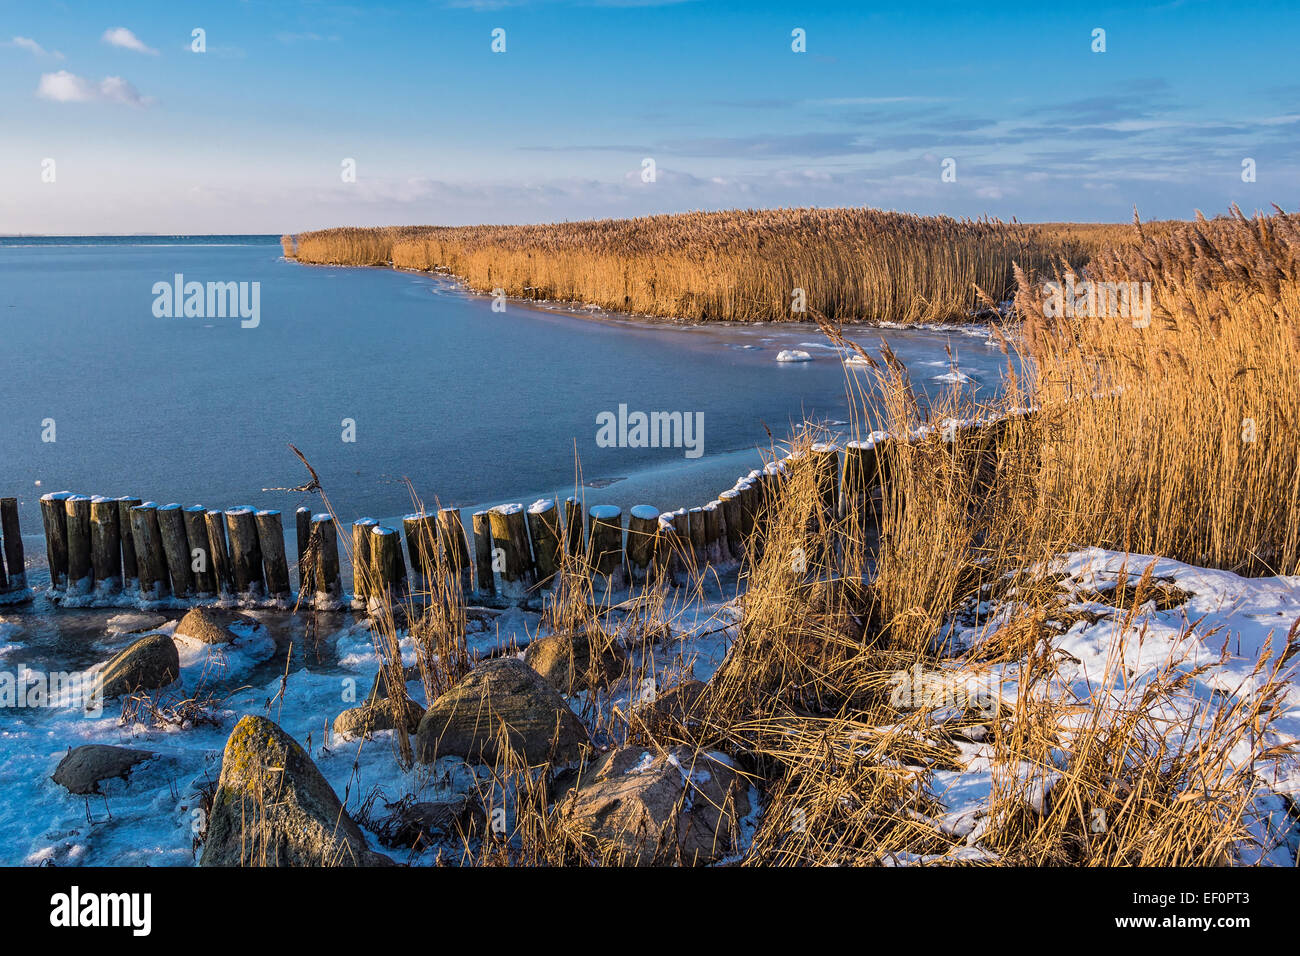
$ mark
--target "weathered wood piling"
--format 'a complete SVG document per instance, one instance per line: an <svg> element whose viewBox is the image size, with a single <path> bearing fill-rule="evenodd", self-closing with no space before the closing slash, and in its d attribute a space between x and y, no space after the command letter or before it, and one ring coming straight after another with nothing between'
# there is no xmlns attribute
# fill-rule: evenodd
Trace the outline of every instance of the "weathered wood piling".
<svg viewBox="0 0 1300 956"><path fill-rule="evenodd" d="M123 589L126 593L135 594L139 592L139 572L131 520L131 509L141 503L141 499L123 495L117 499L120 539L122 554L122 567Z"/></svg>
<svg viewBox="0 0 1300 956"><path fill-rule="evenodd" d="M292 594L281 514L280 510L264 509L254 513L258 541L262 556L267 596L277 601L291 600Z"/></svg>
<svg viewBox="0 0 1300 956"><path fill-rule="evenodd" d="M489 514L486 510L473 513L471 521L474 539L475 581L475 592L485 598L494 596L496 592L493 568L492 543Z"/></svg>
<svg viewBox="0 0 1300 956"><path fill-rule="evenodd" d="M24 590L27 586L25 568L25 560L17 507L17 499L13 497L0 498L0 534L3 538L3 554L7 577L7 586L10 591Z"/></svg>
<svg viewBox="0 0 1300 956"><path fill-rule="evenodd" d="M313 548L312 533L314 528L311 509L300 505L295 512L296 552L300 596L305 597L313 594L315 590L314 577L316 563Z"/></svg>
<svg viewBox="0 0 1300 956"><path fill-rule="evenodd" d="M66 591L70 595L85 595L91 592L93 585L91 557L90 497L74 493L65 499L65 522L67 538L68 579Z"/></svg>
<svg viewBox="0 0 1300 956"><path fill-rule="evenodd" d="M583 511L582 504L577 497L570 496L565 499L565 552L573 557L583 554L585 546L585 537Z"/></svg>
<svg viewBox="0 0 1300 956"><path fill-rule="evenodd" d="M66 509L63 502L72 495L69 491L43 494L40 500L47 547L47 560L50 571L52 589L59 591L66 589L68 582L68 553Z"/></svg>
<svg viewBox="0 0 1300 956"><path fill-rule="evenodd" d="M365 611L368 607L372 589L371 552L370 529L379 524L375 519L366 517L355 520L352 526L352 557L353 591L352 608Z"/></svg>
<svg viewBox="0 0 1300 956"><path fill-rule="evenodd" d="M376 523L370 529L370 579L371 588L368 595L368 609L392 608L403 599L406 576L405 563L403 558L400 537L396 530Z"/></svg>
<svg viewBox="0 0 1300 956"><path fill-rule="evenodd" d="M182 509L182 513L189 552L191 573L193 578L194 595L197 599L204 600L214 597L218 591L217 582L206 523L206 509L201 505L193 505Z"/></svg>
<svg viewBox="0 0 1300 956"><path fill-rule="evenodd" d="M601 576L610 590L617 590L627 585L624 564L622 514L621 509L613 505L595 505L588 511L591 520L588 547L589 558L593 574Z"/></svg>
<svg viewBox="0 0 1300 956"><path fill-rule="evenodd" d="M312 522L312 545L315 550L316 566L312 578L315 583L314 606L317 610L335 610L342 606L343 592L336 526L333 518L327 512L314 515Z"/></svg>
<svg viewBox="0 0 1300 956"><path fill-rule="evenodd" d="M451 575L458 583L462 594L469 593L472 587L472 578L468 542L464 525L459 509L452 507L447 507L439 510L437 517L438 537L443 557Z"/></svg>
<svg viewBox="0 0 1300 956"><path fill-rule="evenodd" d="M634 506L630 511L628 521L626 551L628 570L633 583L644 583L650 575L653 562L659 521L659 511L655 507L643 504Z"/></svg>
<svg viewBox="0 0 1300 956"><path fill-rule="evenodd" d="M144 600L160 600L170 594L169 577L156 504L151 501L131 507L131 525L139 573L139 593Z"/></svg>
<svg viewBox="0 0 1300 956"><path fill-rule="evenodd" d="M219 596L232 597L236 592L233 569L226 537L226 522L224 512L215 509L204 512L204 523L215 587Z"/></svg>
<svg viewBox="0 0 1300 956"><path fill-rule="evenodd" d="M98 594L114 594L120 592L123 586L121 541L119 509L117 500L102 497L94 497L90 504L91 544L91 558L94 589Z"/></svg>
<svg viewBox="0 0 1300 956"><path fill-rule="evenodd" d="M535 559L539 587L545 588L551 585L560 569L562 534L558 509L552 499L540 499L532 504L527 510L527 524Z"/></svg>
<svg viewBox="0 0 1300 956"><path fill-rule="evenodd" d="M508 600L523 600L536 582L536 571L528 537L523 504L513 503L493 507L488 513L494 552L500 559L499 563L494 560L494 569L499 572L501 579L500 593Z"/></svg>
<svg viewBox="0 0 1300 956"><path fill-rule="evenodd" d="M225 519L235 592L238 597L245 600L262 598L266 593L262 554L254 508L245 505L229 509L225 512Z"/></svg>

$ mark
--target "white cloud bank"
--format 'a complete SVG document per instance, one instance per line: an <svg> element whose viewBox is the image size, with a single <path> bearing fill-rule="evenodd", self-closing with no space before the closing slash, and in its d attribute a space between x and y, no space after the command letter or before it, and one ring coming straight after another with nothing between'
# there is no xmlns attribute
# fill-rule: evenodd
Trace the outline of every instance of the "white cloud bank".
<svg viewBox="0 0 1300 956"><path fill-rule="evenodd" d="M38 42L31 38L19 36L15 36L7 43L0 45L27 50L37 57L50 57L59 60L64 58L60 52L52 50L47 52Z"/></svg>
<svg viewBox="0 0 1300 956"><path fill-rule="evenodd" d="M157 55L159 51L144 44L130 29L123 27L115 27L106 30L101 38L104 43L117 47L151 55Z"/></svg>
<svg viewBox="0 0 1300 956"><path fill-rule="evenodd" d="M137 106L146 106L153 102L151 98L142 96L129 82L118 76L105 77L98 84L64 70L42 74L36 93L39 98L65 103L82 102L111 102Z"/></svg>

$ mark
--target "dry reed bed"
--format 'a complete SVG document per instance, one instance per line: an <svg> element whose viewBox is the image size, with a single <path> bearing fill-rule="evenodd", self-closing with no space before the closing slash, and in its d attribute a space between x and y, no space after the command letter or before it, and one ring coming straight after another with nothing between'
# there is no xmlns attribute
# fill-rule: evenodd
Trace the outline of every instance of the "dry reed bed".
<svg viewBox="0 0 1300 956"><path fill-rule="evenodd" d="M1112 637L1104 671L1082 681L1058 643L1080 616L1048 569L1054 556L1091 544L1252 573L1297 573L1297 431L1300 385L1292 367L1300 330L1296 267L1300 238L1296 216L1246 219L1240 215L1137 236L1133 246L1097 256L1079 277L1151 282L1157 309L1150 328L1110 319L1049 319L1042 308L1044 277L1069 266L1019 275L1017 305L1026 322L1029 378L1009 377L1007 394L989 407L970 407L957 391L927 408L917 399L905 367L885 347L877 356L845 340L834 323L822 320L833 341L855 347L876 374L878 390L860 395L853 428L923 436L914 442L887 441L878 452L884 492L828 510L809 451L818 434L796 436L787 479L765 506L762 535L741 568L743 617L723 663L687 714L645 714L609 706L615 691L605 673L581 675L585 718L602 744L723 751L735 759L765 796L751 843L728 859L747 865L872 865L895 862L1061 865L1212 865L1227 862L1252 839L1251 824L1269 767L1294 758L1294 747L1271 730L1293 692L1300 627L1276 637L1235 694L1205 696L1206 665L1182 656L1181 648L1210 639L1191 621L1164 660L1133 672L1130 646L1144 643L1153 601L1166 596L1148 568L1115 586ZM566 831L547 793L549 770L506 758L492 773L484 804L510 803L508 833L466 832L455 857L469 864L610 864L628 861L625 847ZM626 647L640 668L669 652L710 571L701 568L684 587L653 580L620 615L593 597L579 556L548 601L545 622L554 634L600 634ZM897 674L917 668L955 680L990 679L1002 690L991 708L951 702L899 706L890 693ZM464 664L459 593L441 592L417 623L422 674ZM978 829L963 831L946 818L941 781L968 771L974 757L986 764L990 782ZM946 436L942 421L1003 416L997 428ZM957 619L986 631L977 647L951 643ZM396 655L396 624L382 616L377 629L380 654ZM1257 420L1253 441L1242 441L1241 418Z"/></svg>
<svg viewBox="0 0 1300 956"><path fill-rule="evenodd" d="M302 262L341 265L381 265L454 274L480 293L502 289L508 296L596 305L606 310L663 317L681 321L803 321L815 312L838 322L883 321L900 323L966 321L980 305L979 288L1002 302L1014 291L1013 263L1037 269L1060 257L1079 267L1107 243L1125 241L1131 230L1112 225L1007 223L995 220L961 220L854 208L755 210L691 213L630 219L520 226L337 228L284 237L285 254ZM795 311L795 289L803 290L805 311Z"/></svg>

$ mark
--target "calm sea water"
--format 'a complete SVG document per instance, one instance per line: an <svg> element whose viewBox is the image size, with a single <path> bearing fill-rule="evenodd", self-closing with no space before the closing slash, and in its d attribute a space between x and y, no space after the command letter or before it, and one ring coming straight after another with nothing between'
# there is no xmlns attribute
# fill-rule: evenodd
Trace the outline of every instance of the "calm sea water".
<svg viewBox="0 0 1300 956"><path fill-rule="evenodd" d="M276 237L0 238L0 494L19 496L29 550L41 550L38 496L58 489L223 507L243 503L291 511L314 496L265 489L299 485L308 477L287 446L293 441L312 462L341 517L392 516L411 510L407 477L426 502L470 506L574 493L576 456L580 460L588 503L652 504L663 509L702 504L759 462L758 450L805 418L841 424L849 417L845 367L812 326L670 327L587 318L510 303L503 313L444 279L380 269L311 267L284 261ZM946 387L930 377L946 372L945 342L956 348L961 369L980 389L995 389L1003 357L981 337L957 332L864 330L856 337L867 346L886 338L928 389ZM692 460L681 450L598 446L596 417L622 404L630 411L703 413L703 456ZM177 273L187 281L260 283L260 323L244 329L237 318L162 318L154 316L155 282L171 283ZM792 365L775 361L780 349L803 348L816 360ZM355 421L355 442L343 441L344 419Z"/></svg>

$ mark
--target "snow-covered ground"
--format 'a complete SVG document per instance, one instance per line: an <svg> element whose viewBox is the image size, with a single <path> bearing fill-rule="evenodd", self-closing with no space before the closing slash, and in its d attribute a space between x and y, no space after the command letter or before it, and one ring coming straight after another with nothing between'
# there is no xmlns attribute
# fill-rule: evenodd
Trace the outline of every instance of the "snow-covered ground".
<svg viewBox="0 0 1300 956"><path fill-rule="evenodd" d="M381 732L369 741L331 739L333 718L365 698L380 664L369 629L346 615L332 616L329 631L313 635L285 628L283 612L247 611L261 626L242 629L234 645L217 649L177 637L183 675L168 700L216 694L211 723L162 727L122 721L120 705L111 701L99 717L82 716L79 710L48 707L0 710L0 865L193 865L197 859L198 793L215 785L227 736L240 715L268 715L306 747L351 814L365 818L367 801L380 816L383 804L413 793L426 800L471 786L475 771L456 758L443 758L433 768L400 769L393 732ZM1300 613L1300 578L1245 578L1159 558L1152 571L1171 599L1146 605L1129 621L1104 599L1123 569L1133 585L1151 559L1088 549L1065 557L1057 566L1067 606L1082 614L1052 642L1062 654L1061 692L1085 699L1104 690L1102 677L1116 668L1116 637L1125 630L1123 670L1133 685L1151 677L1172 660L1183 668L1210 665L1193 683L1193 698L1208 709L1258 687L1254 665L1267 642L1279 653ZM706 681L721 663L740 616L736 606L716 589L707 600L676 609L672 634L655 645L651 661L637 660L638 687L627 677L596 702L577 694L570 704L594 727L615 708L624 713L644 694L647 675L661 688L689 677ZM94 665L140 637L131 627L151 622L138 614L77 611L84 616L76 634L52 635L35 614L0 613L0 671ZM980 839L995 773L988 744L973 740L960 742L959 769L936 771L931 786L944 808L934 823L965 842L949 859L989 859ZM1294 806L1300 798L1300 764L1293 758L1258 768L1261 785L1252 826L1261 846L1240 848L1241 861L1294 866L1298 841ZM89 742L151 750L159 756L134 770L129 782L109 781L103 795L73 796L49 777L69 747ZM539 616L531 611L474 612L468 642L472 657L519 652L539 635ZM1015 700L1018 664L954 666L952 679L971 690ZM1300 690L1293 665L1273 743L1300 739ZM945 636L956 650L979 647L1011 610L1003 606L977 627L955 623ZM904 852L884 861L895 866L930 861ZM403 663L415 664L415 644L402 639ZM421 684L412 680L407 692L424 704ZM1053 781L1039 773L1039 802ZM437 853L430 849L412 862L432 863ZM175 619L155 629L173 635ZM373 847L388 852L369 832Z"/></svg>

